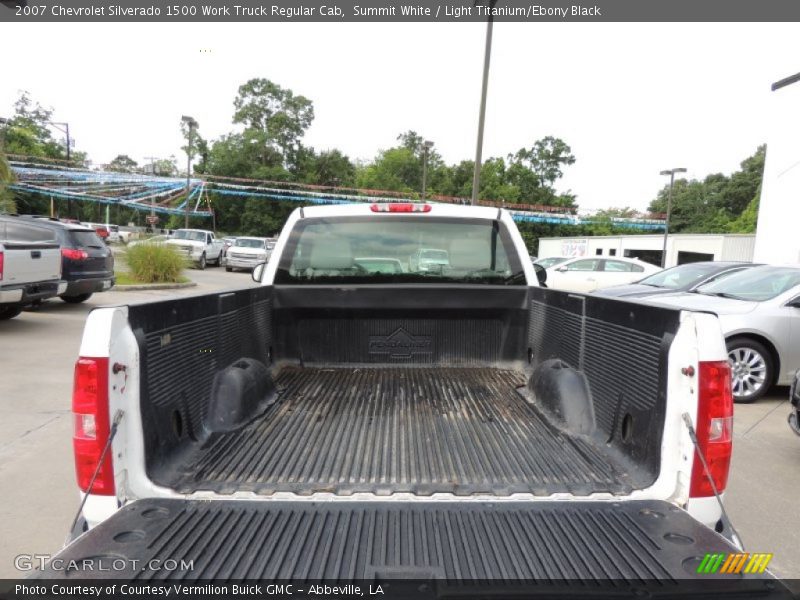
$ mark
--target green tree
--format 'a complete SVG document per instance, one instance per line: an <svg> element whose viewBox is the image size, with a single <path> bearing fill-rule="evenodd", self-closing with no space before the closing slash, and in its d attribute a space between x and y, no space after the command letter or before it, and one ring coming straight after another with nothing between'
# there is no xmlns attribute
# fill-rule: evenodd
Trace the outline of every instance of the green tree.
<svg viewBox="0 0 800 600"><path fill-rule="evenodd" d="M16 213L16 205L13 192L7 186L15 181L15 177L2 146L0 144L0 213Z"/></svg>
<svg viewBox="0 0 800 600"><path fill-rule="evenodd" d="M758 199L763 172L766 147L762 145L757 148L755 153L740 163L740 170L735 172L729 177L719 173L708 175L702 181L678 179L674 184L670 229L674 232L689 232L720 233L734 230L739 231L754 225L757 214ZM654 212L666 213L669 193L668 182L659 192L655 200L650 203L649 210ZM745 217L745 210L750 212Z"/></svg>
<svg viewBox="0 0 800 600"><path fill-rule="evenodd" d="M313 163L311 183L323 185L338 186L348 187L354 185L355 181L356 167L347 156L337 149L323 151L315 156Z"/></svg>
<svg viewBox="0 0 800 600"><path fill-rule="evenodd" d="M107 170L122 173L132 173L136 172L138 166L137 162L124 153L115 157L107 166Z"/></svg>
<svg viewBox="0 0 800 600"><path fill-rule="evenodd" d="M576 159L569 145L558 137L547 136L536 141L530 149L522 148L512 155L514 161L529 166L537 176L541 185L552 188L557 180L562 177L564 167L575 163Z"/></svg>
<svg viewBox="0 0 800 600"><path fill-rule="evenodd" d="M235 113L232 121L237 124L243 124L245 128L260 133L265 145L270 145L279 151L287 163L291 162L292 154L298 150L300 140L314 119L314 111L312 101L301 95L295 95L292 90L284 88L265 78L254 78L239 87L237 96L234 101Z"/></svg>

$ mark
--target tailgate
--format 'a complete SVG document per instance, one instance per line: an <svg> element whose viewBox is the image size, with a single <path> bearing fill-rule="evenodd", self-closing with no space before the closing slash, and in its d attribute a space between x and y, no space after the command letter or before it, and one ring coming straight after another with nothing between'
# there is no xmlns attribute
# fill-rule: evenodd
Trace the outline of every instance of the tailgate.
<svg viewBox="0 0 800 600"><path fill-rule="evenodd" d="M2 275L2 284L11 286L20 284L42 282L61 279L61 257L59 245L55 243L21 242L3 241L0 245L4 252L4 259Z"/></svg>
<svg viewBox="0 0 800 600"><path fill-rule="evenodd" d="M432 596L458 594L479 585L482 596L501 584L521 592L601 591L605 598L611 589L627 597L646 586L653 597L674 596L690 586L727 593L747 591L747 598L780 587L769 574L741 576L697 575L696 570L706 553L735 553L735 547L681 510L663 501L591 502L444 502L344 501L340 502L149 499L133 502L71 544L57 556L62 562L38 575L45 578L94 579L102 577L155 581L166 580L335 581L388 582L399 579L436 580L426 588ZM82 570L83 559L108 562L123 559L110 571ZM485 580L495 580L488 590Z"/></svg>

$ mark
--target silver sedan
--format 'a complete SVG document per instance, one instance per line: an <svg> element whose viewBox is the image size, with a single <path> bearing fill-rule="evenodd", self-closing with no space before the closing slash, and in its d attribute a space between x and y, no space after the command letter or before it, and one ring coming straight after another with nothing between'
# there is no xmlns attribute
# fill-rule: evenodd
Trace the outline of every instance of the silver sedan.
<svg viewBox="0 0 800 600"><path fill-rule="evenodd" d="M697 288L694 292L648 298L646 302L708 312L717 313L726 341L731 368L734 400L741 403L753 402L762 396L772 384L789 385L800 367L800 267L756 266Z"/></svg>

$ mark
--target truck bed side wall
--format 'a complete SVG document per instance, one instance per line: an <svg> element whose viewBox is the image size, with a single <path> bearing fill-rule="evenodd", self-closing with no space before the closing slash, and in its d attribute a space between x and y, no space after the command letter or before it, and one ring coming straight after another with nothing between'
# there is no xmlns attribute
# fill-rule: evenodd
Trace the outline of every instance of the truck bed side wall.
<svg viewBox="0 0 800 600"><path fill-rule="evenodd" d="M572 294L540 288L532 288L528 344L532 366L536 366L544 361L557 358L584 374L587 381L595 418L596 434L633 461L647 479L654 480L658 474L666 405L667 383L667 359L670 345L679 326L679 311L588 295Z"/></svg>
<svg viewBox="0 0 800 600"><path fill-rule="evenodd" d="M252 358L269 366L272 341L272 287L259 287L194 297L130 306L129 320L139 345L141 357L141 409L147 453L145 458L148 472L168 461L172 463L181 449L203 437L203 424L207 413L215 375L241 358Z"/></svg>

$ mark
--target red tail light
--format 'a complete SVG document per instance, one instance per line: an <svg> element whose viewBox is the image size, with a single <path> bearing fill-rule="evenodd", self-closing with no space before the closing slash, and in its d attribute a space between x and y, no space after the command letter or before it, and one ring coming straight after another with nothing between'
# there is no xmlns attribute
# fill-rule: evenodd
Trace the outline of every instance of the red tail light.
<svg viewBox="0 0 800 600"><path fill-rule="evenodd" d="M108 382L108 358L90 358L80 357L75 366L72 406L74 422L73 444L78 485L82 491L88 492L91 481L110 433ZM109 448L90 492L100 495L114 495L115 491L111 452Z"/></svg>
<svg viewBox="0 0 800 600"><path fill-rule="evenodd" d="M699 458L695 457L693 465L690 490L690 497L706 497L714 495L708 476L710 475L718 492L722 493L726 489L732 451L733 402L731 386L731 371L728 363L724 361L718 362L700 362L698 376L698 414L696 422L696 433L700 452L702 452L708 466L707 476Z"/></svg>
<svg viewBox="0 0 800 600"><path fill-rule="evenodd" d="M86 251L78 249L62 248L61 253L63 257L73 260L84 260L88 258L88 254Z"/></svg>
<svg viewBox="0 0 800 600"><path fill-rule="evenodd" d="M4 264L4 252L0 250L0 280L1 282L3 278Z"/></svg>
<svg viewBox="0 0 800 600"><path fill-rule="evenodd" d="M415 212L422 212L426 213L431 211L431 205L419 203L384 203L382 204L372 204L371 207L372 212L408 213Z"/></svg>

